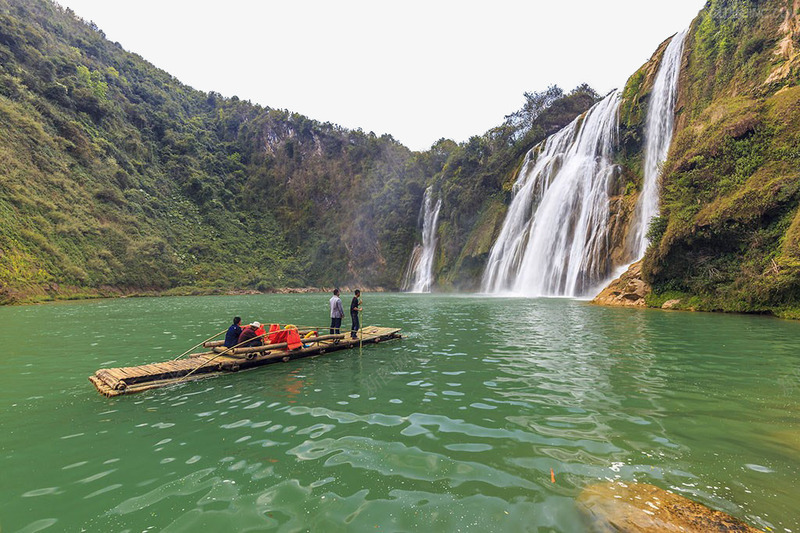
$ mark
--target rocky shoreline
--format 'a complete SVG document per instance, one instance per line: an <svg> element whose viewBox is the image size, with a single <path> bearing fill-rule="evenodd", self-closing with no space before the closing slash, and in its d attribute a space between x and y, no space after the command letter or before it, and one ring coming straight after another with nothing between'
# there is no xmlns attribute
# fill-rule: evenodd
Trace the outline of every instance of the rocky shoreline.
<svg viewBox="0 0 800 533"><path fill-rule="evenodd" d="M60 301L117 298L180 296L242 295L271 294L292 294L331 293L336 287L284 287L262 290L239 288L227 288L181 287L165 290L128 289L108 286L90 289L54 283L43 289L38 288L29 292L19 291L0 288L0 306L7 305L25 305ZM366 293L380 293L393 291L384 287L372 287L353 285L344 285L337 288L346 293L351 293L357 288Z"/></svg>
<svg viewBox="0 0 800 533"><path fill-rule="evenodd" d="M658 302L654 306L652 300L649 305L647 301L652 292L652 287L642 279L642 260L634 263L618 278L614 280L593 299L591 303L602 306L619 307L647 307L665 309L675 309L695 311L694 307L681 306L681 299L667 299L662 303Z"/></svg>
<svg viewBox="0 0 800 533"><path fill-rule="evenodd" d="M640 261L633 264L618 278L613 281L598 295L592 301L592 303L607 306L640 307L647 307L646 298L652 291L651 287L643 280L641 274L642 262Z"/></svg>

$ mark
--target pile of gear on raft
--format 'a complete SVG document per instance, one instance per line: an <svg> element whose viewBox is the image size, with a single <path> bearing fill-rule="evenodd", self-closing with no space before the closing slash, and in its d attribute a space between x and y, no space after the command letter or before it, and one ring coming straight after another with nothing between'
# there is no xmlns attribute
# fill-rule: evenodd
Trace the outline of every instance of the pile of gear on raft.
<svg viewBox="0 0 800 533"><path fill-rule="evenodd" d="M287 350L294 350L304 346L297 326L288 324L282 330L280 324L270 324L268 331L263 324L256 321L241 328L241 317L235 317L233 323L227 330L223 346L227 348L238 347L256 347L269 344L288 343ZM306 338L317 337L317 331L311 331L306 334Z"/></svg>

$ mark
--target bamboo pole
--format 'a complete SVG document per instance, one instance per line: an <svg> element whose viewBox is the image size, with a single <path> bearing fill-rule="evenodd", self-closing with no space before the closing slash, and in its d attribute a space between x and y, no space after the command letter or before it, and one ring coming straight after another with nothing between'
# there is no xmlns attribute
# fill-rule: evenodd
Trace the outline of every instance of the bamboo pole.
<svg viewBox="0 0 800 533"><path fill-rule="evenodd" d="M213 348L217 347L224 346L224 340L216 340L214 341L207 341L203 343L203 347L206 348Z"/></svg>
<svg viewBox="0 0 800 533"><path fill-rule="evenodd" d="M216 337L227 331L227 328L220 332L199 343L183 353L171 360L173 360L174 361L184 356L193 350L199 347L205 343L210 341Z"/></svg>
<svg viewBox="0 0 800 533"><path fill-rule="evenodd" d="M179 382L184 381L202 367L207 364L222 356L232 352L234 350L241 347L254 340L268 336L269 332L261 334L229 348L206 361L201 362L198 366L184 376ZM275 347L280 345L264 345L266 346L254 347L251 348L258 348L254 351L263 351L266 349L277 349ZM343 338L343 335L336 335L333 337ZM288 348L288 343L281 343L281 344ZM331 337L330 335L325 337Z"/></svg>
<svg viewBox="0 0 800 533"><path fill-rule="evenodd" d="M183 381L196 372L199 368L228 353L235 349L245 345L257 339L262 338L268 335L268 333L264 333L264 334L248 339L227 349L208 360L202 362L195 368L184 376L180 381Z"/></svg>
<svg viewBox="0 0 800 533"><path fill-rule="evenodd" d="M359 357L363 356L362 355L363 340L364 322L363 323L364 316L362 304L361 300L359 298L359 306L361 309L359 312L359 324L360 328L359 333Z"/></svg>
<svg viewBox="0 0 800 533"><path fill-rule="evenodd" d="M282 343L270 344L252 347L244 347L235 349L231 353L235 355L242 354L256 353L258 352L279 349L288 347L288 342L284 342ZM301 343L305 344L308 343L316 343L327 340L342 339L346 336L342 333L337 335L327 335L308 338L301 338Z"/></svg>

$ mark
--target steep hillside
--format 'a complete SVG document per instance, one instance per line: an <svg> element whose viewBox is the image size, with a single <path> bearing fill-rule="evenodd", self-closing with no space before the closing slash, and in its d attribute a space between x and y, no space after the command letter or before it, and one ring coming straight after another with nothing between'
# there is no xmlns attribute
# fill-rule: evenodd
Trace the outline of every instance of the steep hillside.
<svg viewBox="0 0 800 533"><path fill-rule="evenodd" d="M237 99L196 91L106 39L100 30L47 0L0 0L0 303L23 299L166 290L185 286L197 290L248 288L258 289L311 284L362 283L395 287L413 242L417 211L426 179L441 169L446 153L413 154L390 137L344 129L281 110L263 108Z"/></svg>
<svg viewBox="0 0 800 533"><path fill-rule="evenodd" d="M427 152L412 152L392 138L315 121L298 114L194 90L106 38L98 28L48 0L0 0L0 303L121 293L206 292L316 285L355 284L398 289L413 246L420 238L418 216L425 189L431 185L442 202L434 269L438 289L476 290L511 199L513 185L528 150L590 108L600 97L585 85L566 94L556 87L526 95L525 105L498 127L459 145L443 138ZM800 314L800 0L711 0L692 24L684 46L675 132L660 184L661 214L650 227L651 245L641 265L641 278L652 286L648 305L713 310ZM622 93L614 182L610 188L609 265L631 262L631 219L643 186L644 124L655 76L669 39L627 83ZM636 282L637 294L647 288Z"/></svg>
<svg viewBox="0 0 800 533"><path fill-rule="evenodd" d="M447 217L438 268L445 287L474 286L503 208L513 170L528 148L587 109L597 96L586 86L566 95L557 88L528 96L525 106L499 127L460 145L443 139L426 152L413 153L389 137L348 130L283 110L264 108L233 97L196 91L107 39L100 29L48 0L0 0L0 303L125 293L204 292L355 283L397 289L418 234L417 217L425 187L435 182L445 194Z"/></svg>
<svg viewBox="0 0 800 533"><path fill-rule="evenodd" d="M643 262L643 276L654 287L647 303L657 307L667 300L674 306L694 309L773 313L800 317L800 107L800 2L780 0L755 1L735 0L711 0L693 23L686 47L680 89L676 135L663 172L661 217L651 227L653 242Z"/></svg>

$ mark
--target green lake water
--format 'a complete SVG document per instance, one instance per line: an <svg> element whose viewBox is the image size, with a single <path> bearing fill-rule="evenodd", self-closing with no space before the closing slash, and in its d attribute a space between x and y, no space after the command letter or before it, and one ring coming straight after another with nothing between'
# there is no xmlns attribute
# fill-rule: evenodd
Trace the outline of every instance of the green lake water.
<svg viewBox="0 0 800 533"><path fill-rule="evenodd" d="M761 317L599 308L574 300L385 294L364 294L365 324L403 327L403 340L325 355L112 399L101 397L86 378L99 368L165 361L228 325L231 317L306 325L327 324L327 294L125 299L0 308L0 531L422 531L590 531L575 502L583 487L612 479L650 483L724 511L766 530L800 532L800 323Z"/></svg>

